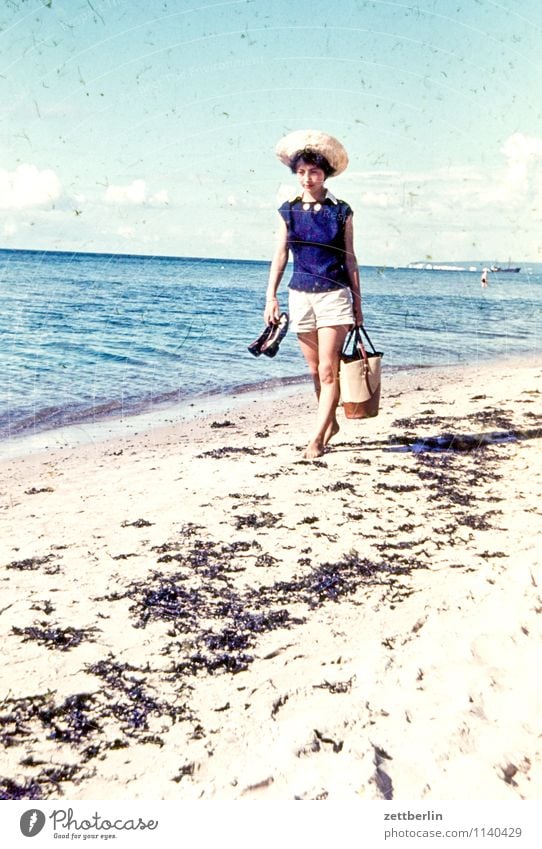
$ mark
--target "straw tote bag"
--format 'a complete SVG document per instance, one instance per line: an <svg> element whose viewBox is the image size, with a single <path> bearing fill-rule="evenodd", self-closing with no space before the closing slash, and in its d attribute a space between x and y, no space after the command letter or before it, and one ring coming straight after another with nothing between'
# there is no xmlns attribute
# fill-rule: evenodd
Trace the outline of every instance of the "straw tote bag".
<svg viewBox="0 0 542 849"><path fill-rule="evenodd" d="M359 419L378 416L381 385L381 361L384 353L376 351L365 329L356 327L350 331L343 347L340 360L339 375L341 399L346 418L353 419ZM362 332L371 349L368 353L363 343Z"/></svg>

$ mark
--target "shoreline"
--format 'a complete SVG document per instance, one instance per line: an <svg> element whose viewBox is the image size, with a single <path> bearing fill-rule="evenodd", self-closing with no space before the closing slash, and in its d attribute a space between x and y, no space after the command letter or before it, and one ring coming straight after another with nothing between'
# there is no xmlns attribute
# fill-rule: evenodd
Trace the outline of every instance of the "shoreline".
<svg viewBox="0 0 542 849"><path fill-rule="evenodd" d="M207 417L214 414L233 412L247 404L268 401L270 393L273 400L293 395L298 391L311 391L310 377L306 373L293 376L267 379L237 386L226 391L215 390L190 396L178 401L153 399L147 402L134 403L127 413L123 414L117 410L80 417L68 422L51 426L45 423L10 434L0 435L0 460L35 453L97 441L101 442L118 437L141 433L155 428ZM477 361L474 365L457 363L424 365L412 364L386 367L385 357L383 364L383 382L388 377L425 371L434 372L441 370L446 373L473 367L482 369L500 364L504 367L536 362L540 357L536 351L529 355L524 353Z"/></svg>
<svg viewBox="0 0 542 849"><path fill-rule="evenodd" d="M315 412L312 393L262 400L201 418L1 461L0 565L3 593L0 626L6 660L0 673L0 732L5 748L0 777L0 798L99 799L503 800L538 799L542 791L541 696L533 681L542 633L542 567L538 553L542 529L539 495L542 478L540 392L542 365L521 365L515 360L385 374L380 415L362 422L344 420L330 451L314 462L301 459ZM411 450L414 441L447 433L476 438L455 442L455 451ZM516 433L514 442L492 442L486 435Z"/></svg>
<svg viewBox="0 0 542 849"><path fill-rule="evenodd" d="M241 407L255 398L260 397L262 391L271 392L276 398L293 393L310 379L304 375L292 377L269 379L257 383L242 385L224 393L219 390L192 395L180 401L164 400L134 403L129 411L123 415L118 409L97 415L89 414L56 426L47 426L47 424L0 437L0 458L19 456L29 449L29 453L55 448L79 445L92 441L106 441L117 436L134 434L171 424L178 423ZM10 448L4 452L6 445Z"/></svg>

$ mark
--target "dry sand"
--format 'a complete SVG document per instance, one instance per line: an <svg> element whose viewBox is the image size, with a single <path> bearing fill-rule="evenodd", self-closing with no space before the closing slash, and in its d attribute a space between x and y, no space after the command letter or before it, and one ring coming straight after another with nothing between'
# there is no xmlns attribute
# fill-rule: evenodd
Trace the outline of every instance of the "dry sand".
<svg viewBox="0 0 542 849"><path fill-rule="evenodd" d="M4 659L0 675L1 798L131 799L307 799L488 800L539 799L542 793L542 694L539 683L542 614L540 392L542 368L505 361L462 369L425 369L384 377L381 415L370 421L344 421L330 451L316 463L300 459L314 414L314 401L307 392L136 435L7 460L1 463L0 621ZM456 451L412 451L413 440L446 433L475 438L455 441ZM515 436L512 441L489 440L495 433Z"/></svg>

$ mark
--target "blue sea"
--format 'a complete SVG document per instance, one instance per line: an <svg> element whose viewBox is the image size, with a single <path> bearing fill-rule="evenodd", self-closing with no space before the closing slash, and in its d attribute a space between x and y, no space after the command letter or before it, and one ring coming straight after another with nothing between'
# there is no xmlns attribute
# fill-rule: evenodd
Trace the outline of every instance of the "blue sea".
<svg viewBox="0 0 542 849"><path fill-rule="evenodd" d="M263 329L262 314L269 262L0 250L0 358L2 373L0 392L0 440L62 426L211 398L303 379L305 368L294 333L288 333L275 359L251 356L246 347ZM491 273L487 290L480 287L480 272L361 267L365 322L376 348L384 352L386 368L421 367L541 352L542 267L534 264L514 273ZM287 307L286 280L281 287L281 308Z"/></svg>

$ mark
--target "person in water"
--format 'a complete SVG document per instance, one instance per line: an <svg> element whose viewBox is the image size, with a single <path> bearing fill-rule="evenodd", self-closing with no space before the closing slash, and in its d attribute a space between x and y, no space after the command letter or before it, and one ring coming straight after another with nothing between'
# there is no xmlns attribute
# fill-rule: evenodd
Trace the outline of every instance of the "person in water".
<svg viewBox="0 0 542 849"><path fill-rule="evenodd" d="M348 330L363 323L358 262L354 250L353 211L345 201L337 199L325 186L327 178L342 173L348 164L348 156L342 144L335 138L319 131L308 130L291 133L282 139L276 147L276 155L298 177L301 192L281 205L277 243L269 274L264 315L265 324L278 322L280 314L277 292L291 252L293 257L293 273L289 283L289 310L290 326L297 334L301 349L314 383L318 404L315 426L303 456L312 459L322 455L328 442L339 430L336 413L340 393L338 375L340 355Z"/></svg>

